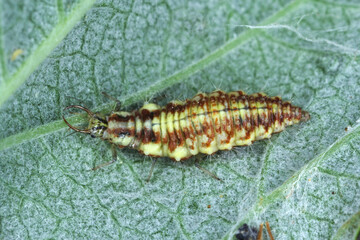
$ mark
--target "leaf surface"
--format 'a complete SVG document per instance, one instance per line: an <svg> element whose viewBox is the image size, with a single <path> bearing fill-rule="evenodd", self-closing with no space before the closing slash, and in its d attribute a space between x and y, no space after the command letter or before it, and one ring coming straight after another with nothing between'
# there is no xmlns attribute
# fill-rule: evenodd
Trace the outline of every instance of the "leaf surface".
<svg viewBox="0 0 360 240"><path fill-rule="evenodd" d="M268 220L275 239L336 239L353 238L359 232L360 180L360 78L359 40L360 6L356 1L322 1L278 0L260 4L253 1L96 1L33 1L26 3L2 1L0 9L0 193L0 239L112 239L232 239L238 228L244 223L256 226ZM190 98L199 91L210 92L218 88L229 91L242 89L249 93L263 91L272 96L279 95L310 112L312 120L289 128L269 140L256 142L252 145L218 153L206 159L200 164L224 180L220 183L199 171L191 159L181 164L164 159L158 161L150 185L145 182L151 166L151 159L131 150L118 150L119 162L94 172L88 169L112 159L109 144L80 134L67 136L66 126L61 118L63 108L71 104L84 104L97 111L110 112L114 104L102 96L102 90L120 99L126 111L140 107L143 101L154 101L162 105L174 99L182 100ZM72 123L85 124L87 119L82 115L67 115Z"/></svg>

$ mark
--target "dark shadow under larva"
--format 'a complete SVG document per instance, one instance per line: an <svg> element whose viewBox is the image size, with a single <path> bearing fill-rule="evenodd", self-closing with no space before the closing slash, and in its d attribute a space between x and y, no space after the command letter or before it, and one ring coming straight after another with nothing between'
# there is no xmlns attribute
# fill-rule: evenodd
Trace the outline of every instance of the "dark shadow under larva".
<svg viewBox="0 0 360 240"><path fill-rule="evenodd" d="M236 146L251 145L254 141L272 137L271 134L283 131L286 126L309 120L310 116L308 112L304 111L288 102L282 101L280 97L269 97L262 93L248 95L241 91L237 91L226 93L222 91L215 91L211 93L199 93L191 99L183 101L173 101L162 107L152 103L146 104L140 109L131 112L115 111L106 116L95 113L84 107L76 105L69 106L65 109L76 108L86 111L89 116L89 124L87 129L78 129L71 125L63 118L66 124L75 131L89 134L93 137L97 137L109 142L115 146L133 148L146 155L157 157L168 157L176 161L184 160L201 153L209 155L221 150L229 150Z"/></svg>

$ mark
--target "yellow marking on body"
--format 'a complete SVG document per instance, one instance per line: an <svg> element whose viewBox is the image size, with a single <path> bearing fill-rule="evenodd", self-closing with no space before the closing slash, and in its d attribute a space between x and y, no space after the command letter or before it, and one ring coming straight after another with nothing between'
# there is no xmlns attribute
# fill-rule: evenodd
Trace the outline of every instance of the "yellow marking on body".
<svg viewBox="0 0 360 240"><path fill-rule="evenodd" d="M256 97L260 96L256 93L251 95L249 95L254 97L254 99L252 101L251 99L249 104L251 109L250 112L252 117L254 121L255 122L253 123L258 122L258 126L257 127L254 123L254 137L253 141L258 139L256 137L260 135L259 128L260 122L258 120L258 115L257 102Z"/></svg>
<svg viewBox="0 0 360 240"><path fill-rule="evenodd" d="M298 116L302 113L300 113L300 109L297 107L295 107L295 114L297 115L294 116L293 123L296 124L300 122L299 118L298 120L297 117Z"/></svg>
<svg viewBox="0 0 360 240"><path fill-rule="evenodd" d="M257 113L260 119L263 120L263 117L262 117L266 110L267 105L264 101L264 103L262 103L259 101L256 102ZM256 140L260 140L264 138L265 138L266 131L264 126L260 121L259 124L258 130L256 134ZM265 117L264 121L266 119ZM263 109L264 107L265 109Z"/></svg>
<svg viewBox="0 0 360 240"><path fill-rule="evenodd" d="M166 128L168 133L169 139L168 146L171 142L172 145L175 139L173 138L176 138L176 134L174 128L174 114L170 112L167 112L166 119ZM175 159L179 157L177 155L179 154L177 150L179 148L175 148L172 152L170 148L168 148L167 151L167 156L176 160L177 161L179 160Z"/></svg>
<svg viewBox="0 0 360 240"><path fill-rule="evenodd" d="M132 114L130 112L122 111L115 111L117 112L113 112L111 115L115 114L123 117L131 116Z"/></svg>
<svg viewBox="0 0 360 240"><path fill-rule="evenodd" d="M141 112L141 110L145 109L151 112L156 111L154 110L159 110L160 108L160 106L156 104L152 103L148 103L146 104L138 111Z"/></svg>
<svg viewBox="0 0 360 240"><path fill-rule="evenodd" d="M291 110L290 103L288 106L283 108L283 113L288 115L289 117L291 113ZM290 121L288 118L285 118L284 121L286 126L293 125L293 122L291 118L290 117ZM290 102L286 102L284 103L288 103Z"/></svg>
<svg viewBox="0 0 360 240"><path fill-rule="evenodd" d="M143 127L142 124L143 124L141 118L139 116L135 116L135 134L136 136L140 136L141 135L142 127ZM132 147L137 148L141 143L141 139L138 138L140 137L135 137L135 140L132 146Z"/></svg>
<svg viewBox="0 0 360 240"><path fill-rule="evenodd" d="M234 144L237 145L238 145L237 143L240 138L242 135L242 128L240 118L240 112L238 109L238 104L237 99L239 95L239 93L237 92L230 92L229 95L231 112L234 119L234 125L235 137ZM232 97L233 96L235 97Z"/></svg>
<svg viewBox="0 0 360 240"><path fill-rule="evenodd" d="M174 156L174 157L176 161L180 161L182 159L187 158L191 156L190 152L188 150L185 140L185 138L180 127L180 120L179 111L175 111L174 118L174 125L175 133L178 139L182 138L184 142L183 142L182 146L179 146L179 144L173 152ZM177 104L182 104L180 105L184 104L181 102ZM182 136L177 136L180 134Z"/></svg>
<svg viewBox="0 0 360 240"><path fill-rule="evenodd" d="M163 156L168 156L169 149L168 148L168 142L166 143L163 141L165 140L169 141L169 137L167 131L167 125L166 123L167 119L167 115L165 111L161 111L160 118L160 124L162 144Z"/></svg>
<svg viewBox="0 0 360 240"><path fill-rule="evenodd" d="M244 141L246 136L246 130L243 124L246 119L247 114L247 110L245 109L244 109L247 105L246 106L245 100L241 100L237 102L238 105L238 109L239 115L242 121L241 126L241 130L237 133L239 134L237 139L236 141L236 145L246 145L248 144Z"/></svg>
<svg viewBox="0 0 360 240"><path fill-rule="evenodd" d="M114 144L118 144L122 146L129 146L133 141L134 140L133 137L125 136L123 137L114 137L112 141L113 141Z"/></svg>
<svg viewBox="0 0 360 240"><path fill-rule="evenodd" d="M218 139L220 139L220 141L218 144L219 149L222 150L228 150L232 148L233 146L231 142L227 143L226 142L230 136L228 134L225 130L226 118L227 118L225 108L226 110L225 105L219 103L218 105L219 107L220 113L219 115L221 120L220 124L222 129L221 133Z"/></svg>
<svg viewBox="0 0 360 240"><path fill-rule="evenodd" d="M191 116L189 110L191 111L191 107L190 110L187 105L184 112L182 112L180 118L187 118L184 120L186 121L182 123L185 124L180 126L186 128L187 128L189 133L189 137L186 138L185 142L189 149L189 152L193 155L199 154L198 153L198 151L197 138L192 134L191 129L192 129ZM185 116L182 115L184 114Z"/></svg>
<svg viewBox="0 0 360 240"><path fill-rule="evenodd" d="M212 113L212 117L214 122L215 132L215 136L216 142L218 149L221 149L221 141L223 138L221 135L222 131L221 126L221 119L219 111L218 101L219 93L217 92L211 92L213 93L209 94L209 99L213 98L213 100L210 100L210 105Z"/></svg>
<svg viewBox="0 0 360 240"><path fill-rule="evenodd" d="M143 143L140 145L139 150L143 152L146 155L161 157L163 156L162 150L160 144L157 144L155 143L150 142L145 144Z"/></svg>
<svg viewBox="0 0 360 240"><path fill-rule="evenodd" d="M249 109L249 103L246 98L239 101L238 102L239 111L243 122L245 122L247 118L250 121L247 121L246 126L245 128L242 128L242 134L240 140L239 140L235 143L240 146L249 145L251 145L253 140L255 139L255 133L254 131L250 131L251 125L251 113ZM249 139L246 139L246 136L248 131L249 131L250 137Z"/></svg>
<svg viewBox="0 0 360 240"><path fill-rule="evenodd" d="M176 160L177 161L179 161L183 159L187 158L191 156L186 146L184 144L183 146L179 146L172 152L170 152L172 153L168 156Z"/></svg>
<svg viewBox="0 0 360 240"><path fill-rule="evenodd" d="M111 139L112 143L117 144L123 146L127 146L132 142L134 138L133 137L125 136L120 136L114 133L108 134L107 132L107 137ZM114 120L110 120L112 121L108 121L108 128L109 130L122 129L128 129L128 121L126 122L121 122ZM124 117L131 115L127 112L115 112L111 115L116 115Z"/></svg>
<svg viewBox="0 0 360 240"><path fill-rule="evenodd" d="M196 103L195 105L193 100L192 99L191 110L191 115L189 115L190 121L192 122L193 126L195 129L195 133L196 143L197 143L196 147L200 152L201 142L199 138L199 137L202 133L202 129L200 124L199 121L197 113L198 111L198 107Z"/></svg>
<svg viewBox="0 0 360 240"><path fill-rule="evenodd" d="M231 124L230 122L232 121L230 106L226 99L225 92L223 92L222 98L223 96L224 105L220 103L219 104L220 106L221 104L223 108L220 115L222 122L222 124L221 124L223 128L222 130L225 134L226 136L226 140L227 142L229 137L230 138L228 143L223 143L223 150L230 150L235 144L235 132L233 136L229 135L231 134ZM229 125L225 125L228 121L230 123Z"/></svg>
<svg viewBox="0 0 360 240"><path fill-rule="evenodd" d="M266 118L266 123L268 127L267 132L266 134L265 132L264 138L270 138L272 134L273 130L272 126L273 124L271 123L270 125L270 119L272 116L271 117L272 111L271 105L267 102L266 105L266 112L265 110Z"/></svg>
<svg viewBox="0 0 360 240"><path fill-rule="evenodd" d="M17 60L15 59L24 52L22 49L17 49L12 53L11 57L11 61Z"/></svg>
<svg viewBox="0 0 360 240"><path fill-rule="evenodd" d="M163 156L163 151L161 141L159 143L149 142L146 143L142 142L139 147L139 150L143 152L145 155L158 156ZM143 125L144 132L151 132L151 130L154 134L156 133L160 133L160 121L159 117L154 116L152 119L146 119ZM148 103L143 106L140 110L140 112L144 109L149 111L150 113L161 109L162 108L158 105L152 103Z"/></svg>
<svg viewBox="0 0 360 240"><path fill-rule="evenodd" d="M128 146L132 148L135 148L133 147L137 146L135 142L136 140L135 135L133 134L135 131L135 119L130 119L128 122L128 129L132 134L133 136L131 137L132 139Z"/></svg>
<svg viewBox="0 0 360 240"><path fill-rule="evenodd" d="M156 143L153 144L157 146L154 146L153 149L152 154L158 156L163 156L162 144L161 139L160 119L160 116L154 116L152 122L152 129L156 137L156 135L159 135L160 137L160 142Z"/></svg>
<svg viewBox="0 0 360 240"><path fill-rule="evenodd" d="M190 137L188 137L184 136L186 145L190 154L193 155L194 155L198 154L198 150L197 141L196 143L194 142L198 139L197 138L193 136L191 132L190 133L191 122L189 118L189 113L187 108L185 105L184 110L185 111L181 111L180 114L179 118L181 119L180 122L180 126L182 130L187 129L189 132Z"/></svg>
<svg viewBox="0 0 360 240"><path fill-rule="evenodd" d="M209 140L209 139L208 135L212 135L211 133L214 131L213 126L213 122L211 118L212 117L208 115L212 113L212 110L210 105L209 108L211 109L208 109L207 105L204 101L204 104L200 106L200 103L197 109L197 117L202 126L206 125L204 124L205 122L213 128L211 129L206 129L206 133L204 128L202 128L202 132L199 136L200 141L199 144L199 150L201 153L210 154L214 153L218 150L217 143L215 137L215 133L213 139L210 143L208 147L207 144ZM202 97L206 98L206 94L204 92Z"/></svg>
<svg viewBox="0 0 360 240"><path fill-rule="evenodd" d="M139 147L139 150L143 152L146 155L159 156L159 157L163 155L162 152L161 146L161 142L159 143L147 142L149 143L141 143ZM151 131L152 125L152 123L150 119L145 121L144 126L147 130L143 130L146 131ZM159 127L158 125L157 127Z"/></svg>
<svg viewBox="0 0 360 240"><path fill-rule="evenodd" d="M280 132L284 129L285 125L283 121L281 125L279 121L280 120L275 120L274 129L273 127L273 132L278 133L276 132ZM282 110L280 105L279 107L279 102L275 102L274 104L273 102L273 111L277 116L281 116L282 114ZM272 97L272 99L274 99L277 97Z"/></svg>

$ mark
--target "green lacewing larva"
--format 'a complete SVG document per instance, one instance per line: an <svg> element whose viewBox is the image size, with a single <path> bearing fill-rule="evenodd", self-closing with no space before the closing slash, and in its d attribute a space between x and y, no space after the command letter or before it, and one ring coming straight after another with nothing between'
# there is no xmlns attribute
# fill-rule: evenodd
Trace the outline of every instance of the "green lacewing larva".
<svg viewBox="0 0 360 240"><path fill-rule="evenodd" d="M269 97L262 93L247 95L242 91L224 92L219 90L211 93L199 93L192 98L184 101L172 101L162 107L152 103L145 104L141 109L130 112L116 111L107 116L92 112L83 106L75 105L68 106L64 109L76 108L86 111L89 116L89 124L87 129L79 129L69 124L63 115L63 120L73 131L89 134L93 137L99 138L121 148L126 147L135 149L145 155L156 157L167 157L177 161L185 160L200 153L210 155L220 150L229 150L236 146L251 145L254 141L269 138L274 133L282 132L288 126L311 119L309 113L287 102L282 101L280 97Z"/></svg>

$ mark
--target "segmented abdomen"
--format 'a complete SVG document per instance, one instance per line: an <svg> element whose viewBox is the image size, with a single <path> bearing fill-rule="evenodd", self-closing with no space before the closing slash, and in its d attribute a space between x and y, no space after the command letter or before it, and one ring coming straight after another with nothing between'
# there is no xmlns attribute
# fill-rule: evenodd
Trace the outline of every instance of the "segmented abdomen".
<svg viewBox="0 0 360 240"><path fill-rule="evenodd" d="M112 114L108 120L109 124L108 131L114 137L112 141L122 147L126 146L134 148L147 155L162 157L169 157L177 161L183 160L199 153L212 154L219 150L228 150L235 146L250 145L253 141L271 137L272 133L280 132L287 126L297 123L301 120L309 120L309 114L298 107L293 106L288 102L284 102L278 97L268 97L262 93L247 95L241 91L225 93L221 91L216 91L209 94L199 93L193 98L184 102L176 101L171 102L164 107L153 104L146 104L140 110L129 113L122 112Z"/></svg>

